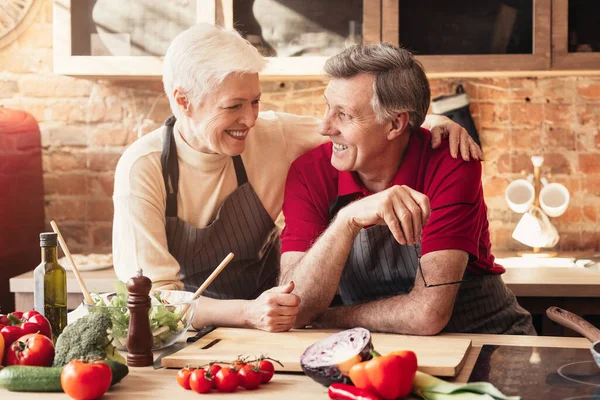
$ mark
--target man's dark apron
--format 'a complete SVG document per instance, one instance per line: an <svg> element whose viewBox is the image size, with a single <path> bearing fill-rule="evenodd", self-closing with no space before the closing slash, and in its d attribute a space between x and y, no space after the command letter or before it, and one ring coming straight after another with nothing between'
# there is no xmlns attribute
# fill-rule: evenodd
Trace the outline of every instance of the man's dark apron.
<svg viewBox="0 0 600 400"><path fill-rule="evenodd" d="M203 295L219 299L254 299L264 291L275 286L279 267L280 247L279 235L275 225L247 178L246 172L240 155L233 157L238 186L224 201L210 224L203 228L198 228L182 220L177 217L177 198L179 173L177 152L173 129L175 118L171 116L165 123L166 131L161 158L161 163L167 196L166 203L166 233L169 251L177 260L180 266L180 277L187 291L195 291L231 251L236 256L211 284Z"/></svg>
<svg viewBox="0 0 600 400"><path fill-rule="evenodd" d="M355 239L340 280L340 296L344 304L355 304L397 295L409 293L415 285L424 285L423 280L416 281L418 262L417 252L414 246L401 245L397 242L387 226L374 226L361 230ZM499 275L477 276L467 270L463 278L466 282L460 284L452 315L450 320L443 332L451 332L507 334L536 334L531 321L531 315L518 304L514 295L508 289ZM341 208L350 201L340 197L333 202L330 208L330 218Z"/></svg>

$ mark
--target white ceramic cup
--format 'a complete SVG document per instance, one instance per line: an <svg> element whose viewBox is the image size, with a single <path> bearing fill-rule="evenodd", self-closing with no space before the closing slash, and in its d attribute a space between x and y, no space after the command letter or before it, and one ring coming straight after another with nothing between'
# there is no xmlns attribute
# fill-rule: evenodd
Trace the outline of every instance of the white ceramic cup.
<svg viewBox="0 0 600 400"><path fill-rule="evenodd" d="M540 209L536 207L532 207L529 211L524 214L513 232L512 237L516 240L528 246L536 248L550 248L556 245L559 239L559 235L556 229L552 224L546 214L540 211Z"/></svg>
<svg viewBox="0 0 600 400"><path fill-rule="evenodd" d="M532 183L525 179L518 179L511 182L507 187L505 193L505 198L507 203L511 210L518 213L524 213L529 210L530 207L534 200L535 194L535 190Z"/></svg>
<svg viewBox="0 0 600 400"><path fill-rule="evenodd" d="M551 183L546 185L541 189L539 198L540 202L540 206L544 213L550 217L557 217L564 214L568 206L570 199L569 191L567 189L564 185L557 183Z"/></svg>

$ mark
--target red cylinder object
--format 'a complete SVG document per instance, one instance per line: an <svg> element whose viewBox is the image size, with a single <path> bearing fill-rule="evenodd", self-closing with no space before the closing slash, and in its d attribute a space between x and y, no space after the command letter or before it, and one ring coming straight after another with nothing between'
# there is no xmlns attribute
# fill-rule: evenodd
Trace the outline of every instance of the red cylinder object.
<svg viewBox="0 0 600 400"><path fill-rule="evenodd" d="M34 269L40 261L39 233L44 231L45 227L41 140L39 126L36 120L29 114L23 111L0 107L0 306L3 314L14 310L14 296L9 289L9 278Z"/></svg>

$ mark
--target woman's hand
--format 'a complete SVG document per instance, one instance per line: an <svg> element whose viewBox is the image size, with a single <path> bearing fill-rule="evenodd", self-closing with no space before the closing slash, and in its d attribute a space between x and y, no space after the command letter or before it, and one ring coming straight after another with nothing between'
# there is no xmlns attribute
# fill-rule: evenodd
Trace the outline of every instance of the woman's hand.
<svg viewBox="0 0 600 400"><path fill-rule="evenodd" d="M269 289L261 294L257 299L247 302L244 312L249 325L254 328L272 332L281 332L289 330L294 326L300 302L300 297L292 293L295 286L293 282Z"/></svg>
<svg viewBox="0 0 600 400"><path fill-rule="evenodd" d="M438 115L428 114L422 127L430 130L432 135L431 144L432 148L438 148L444 138L449 138L449 143L450 151L453 158L457 158L459 149L463 160L468 161L471 157L475 160L483 160L483 153L481 149L475 142L464 128L446 116Z"/></svg>

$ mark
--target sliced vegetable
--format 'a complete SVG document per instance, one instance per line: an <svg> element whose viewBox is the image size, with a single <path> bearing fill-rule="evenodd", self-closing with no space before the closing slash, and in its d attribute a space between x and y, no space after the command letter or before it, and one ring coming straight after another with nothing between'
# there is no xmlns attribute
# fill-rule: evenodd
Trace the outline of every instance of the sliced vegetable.
<svg viewBox="0 0 600 400"><path fill-rule="evenodd" d="M375 395L364 389L358 388L352 385L340 383L335 383L329 386L328 391L329 398L335 400L380 400L378 396Z"/></svg>
<svg viewBox="0 0 600 400"><path fill-rule="evenodd" d="M370 332L366 329L362 328L353 328L329 336L315 343L306 349L300 360L301 366L305 374L314 380L326 386L336 382L344 382L350 368L354 365L372 357L370 353L373 348Z"/></svg>
<svg viewBox="0 0 600 400"><path fill-rule="evenodd" d="M354 365L349 372L349 376L355 386L373 393L386 400L391 400L406 396L410 393L417 368L417 359L415 353L411 351L398 352L384 356L380 356L377 352L372 351L374 358L370 360Z"/></svg>

